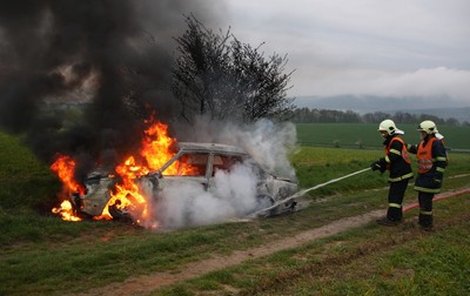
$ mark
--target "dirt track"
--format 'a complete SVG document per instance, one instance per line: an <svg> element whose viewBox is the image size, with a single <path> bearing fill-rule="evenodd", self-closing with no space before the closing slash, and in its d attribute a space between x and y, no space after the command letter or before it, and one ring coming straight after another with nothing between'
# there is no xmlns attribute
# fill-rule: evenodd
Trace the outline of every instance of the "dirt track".
<svg viewBox="0 0 470 296"><path fill-rule="evenodd" d="M214 271L242 263L247 260L257 258L275 253L276 252L300 246L308 242L333 235L354 228L364 225L383 215L385 210L375 210L365 214L341 219L318 228L302 232L294 236L275 241L258 247L243 251L235 251L228 257L215 256L209 259L188 264L180 273L174 273L160 272L149 275L129 278L123 282L115 283L99 288L91 290L81 295L144 295L163 286L190 279ZM470 193L470 187L456 191L447 192L439 195L434 198L437 200L460 195ZM409 210L416 207L415 203L405 206L404 210Z"/></svg>

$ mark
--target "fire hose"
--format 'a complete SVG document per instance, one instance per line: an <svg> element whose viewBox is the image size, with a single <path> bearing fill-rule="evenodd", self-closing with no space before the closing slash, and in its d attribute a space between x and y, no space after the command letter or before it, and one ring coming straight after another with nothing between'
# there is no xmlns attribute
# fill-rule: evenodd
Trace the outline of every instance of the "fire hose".
<svg viewBox="0 0 470 296"><path fill-rule="evenodd" d="M324 183L319 184L307 189L302 190L295 193L281 200L266 208L259 210L249 215L255 217L267 212L268 212L274 209L280 205L302 196L306 194L311 191L316 190L323 187L333 183L339 182L340 181L351 177L368 171L372 169L370 168L366 168L351 173L338 178L332 179Z"/></svg>

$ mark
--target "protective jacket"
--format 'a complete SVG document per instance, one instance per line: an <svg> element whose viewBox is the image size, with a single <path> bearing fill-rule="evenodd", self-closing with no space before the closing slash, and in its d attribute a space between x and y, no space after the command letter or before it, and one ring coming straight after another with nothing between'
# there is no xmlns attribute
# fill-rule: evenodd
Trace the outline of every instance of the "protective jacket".
<svg viewBox="0 0 470 296"><path fill-rule="evenodd" d="M407 146L401 138L397 135L393 135L388 137L384 142L385 150L385 157L380 159L372 165L372 167L376 166L380 168L381 173L382 172L389 169L389 182L397 182L408 179L412 178L413 176L410 164L409 155L408 156Z"/></svg>
<svg viewBox="0 0 470 296"><path fill-rule="evenodd" d="M418 176L416 180L414 189L421 192L432 193L439 193L442 185L443 174L447 165L447 157L445 148L443 142L439 140L433 135L429 135L416 146L416 145L409 146L409 151L416 154L418 162Z"/></svg>

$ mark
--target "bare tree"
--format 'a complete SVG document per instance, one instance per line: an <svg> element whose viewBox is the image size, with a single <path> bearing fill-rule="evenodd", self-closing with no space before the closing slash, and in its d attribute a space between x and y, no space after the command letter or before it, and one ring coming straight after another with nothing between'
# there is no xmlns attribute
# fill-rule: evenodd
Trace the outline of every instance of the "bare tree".
<svg viewBox="0 0 470 296"><path fill-rule="evenodd" d="M190 121L196 115L208 115L214 119L233 119L251 121L261 118L281 118L289 113L293 109L292 100L287 97L288 86L292 72L284 74L287 57L274 54L268 58L264 58L264 53L260 51L261 45L255 48L241 42L233 36L230 31L216 33L206 27L193 16L189 16L185 19L188 27L182 36L176 38L179 53L173 73L173 91L175 96L181 104L181 116Z"/></svg>

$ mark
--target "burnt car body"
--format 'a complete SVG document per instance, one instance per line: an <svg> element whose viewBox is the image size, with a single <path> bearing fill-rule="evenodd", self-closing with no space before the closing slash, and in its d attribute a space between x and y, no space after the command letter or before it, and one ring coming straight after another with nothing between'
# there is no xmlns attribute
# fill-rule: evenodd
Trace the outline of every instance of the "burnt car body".
<svg viewBox="0 0 470 296"><path fill-rule="evenodd" d="M208 191L212 191L216 185L214 181L214 177L217 170L229 171L232 166L237 163L242 163L250 166L257 176L258 181L256 189L257 204L253 212L269 207L298 191L298 185L294 180L273 175L260 166L250 155L238 147L221 144L180 142L178 146L178 152L158 170L140 178L139 182L149 184L154 196L158 196L158 192L170 184L189 181L199 183ZM99 216L110 198L109 190L117 180L99 172L94 172L89 175L85 182L87 193L81 196L76 195L72 200L76 207L82 214L90 216ZM166 174L166 169L176 162L190 164L193 169L189 174L182 175L178 173L173 175ZM295 200L268 211L271 215L293 210L295 206ZM116 220L126 216L123 212L110 207L110 213Z"/></svg>

